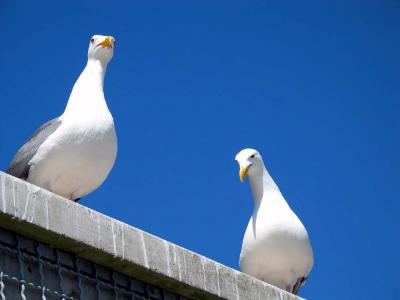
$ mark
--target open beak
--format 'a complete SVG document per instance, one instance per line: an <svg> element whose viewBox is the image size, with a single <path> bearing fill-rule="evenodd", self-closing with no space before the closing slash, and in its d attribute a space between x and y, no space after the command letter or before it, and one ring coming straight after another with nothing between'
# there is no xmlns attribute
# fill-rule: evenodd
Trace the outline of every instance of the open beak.
<svg viewBox="0 0 400 300"><path fill-rule="evenodd" d="M102 46L104 48L112 48L113 38L114 37L109 36L107 37L101 42L96 46Z"/></svg>
<svg viewBox="0 0 400 300"><path fill-rule="evenodd" d="M240 167L239 176L241 182L245 182L244 181L247 175L248 171L251 166L251 164L245 167Z"/></svg>

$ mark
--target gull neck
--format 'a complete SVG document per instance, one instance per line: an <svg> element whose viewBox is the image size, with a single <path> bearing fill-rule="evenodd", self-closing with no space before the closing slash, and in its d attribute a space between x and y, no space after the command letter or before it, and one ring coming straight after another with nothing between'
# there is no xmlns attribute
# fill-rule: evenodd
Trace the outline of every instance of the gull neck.
<svg viewBox="0 0 400 300"><path fill-rule="evenodd" d="M254 202L254 213L258 213L257 212L264 198L268 198L268 193L276 191L280 192L279 189L272 178L269 173L264 166L256 173L252 175L249 179ZM268 201L268 199L265 200Z"/></svg>
<svg viewBox="0 0 400 300"><path fill-rule="evenodd" d="M86 66L76 82L73 88L66 107L64 114L74 113L85 110L88 114L93 108L102 108L108 110L108 108L105 101L103 89L104 79L107 67L107 64L100 61L100 60L89 58Z"/></svg>
<svg viewBox="0 0 400 300"><path fill-rule="evenodd" d="M107 67L107 64L97 59L89 58L86 66L78 80L76 84L78 84L81 79L89 82L100 87L102 89L103 89L104 79Z"/></svg>

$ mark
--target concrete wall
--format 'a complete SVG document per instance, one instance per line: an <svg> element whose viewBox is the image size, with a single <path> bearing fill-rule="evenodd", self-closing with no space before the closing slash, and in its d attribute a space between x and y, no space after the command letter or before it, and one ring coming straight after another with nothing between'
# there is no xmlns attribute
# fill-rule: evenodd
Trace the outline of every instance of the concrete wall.
<svg viewBox="0 0 400 300"><path fill-rule="evenodd" d="M294 300L300 298L188 250L85 207L30 184L0 172L0 227L7 229L29 238L54 247L113 270L156 286L193 299L267 299Z"/></svg>

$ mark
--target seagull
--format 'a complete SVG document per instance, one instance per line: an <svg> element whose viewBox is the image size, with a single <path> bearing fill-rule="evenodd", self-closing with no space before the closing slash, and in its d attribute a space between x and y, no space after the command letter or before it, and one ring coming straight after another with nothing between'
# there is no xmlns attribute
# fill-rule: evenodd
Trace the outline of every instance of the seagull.
<svg viewBox="0 0 400 300"><path fill-rule="evenodd" d="M64 112L62 115L49 121L36 130L26 143L18 150L8 168L7 173L76 202L100 186L107 177L115 162L117 150L117 140L113 118L106 103L103 90L104 77L108 63L112 58L116 40L111 36L94 35L90 40L88 52L88 60L86 66L74 85Z"/></svg>
<svg viewBox="0 0 400 300"><path fill-rule="evenodd" d="M240 168L239 176L242 183L248 175L254 203L254 208L244 236L239 262L241 270L245 273L256 278L269 283L296 295L300 288L305 282L313 265L313 253L307 231L297 216L291 209L265 167L260 153L256 150L247 148L239 152L235 159Z"/></svg>

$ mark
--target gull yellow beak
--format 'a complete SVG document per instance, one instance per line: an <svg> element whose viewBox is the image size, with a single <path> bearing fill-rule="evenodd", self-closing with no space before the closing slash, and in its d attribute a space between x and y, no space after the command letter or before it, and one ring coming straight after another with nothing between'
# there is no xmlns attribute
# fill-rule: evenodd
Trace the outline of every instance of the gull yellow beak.
<svg viewBox="0 0 400 300"><path fill-rule="evenodd" d="M249 169L251 165L249 165L245 167L240 167L239 176L241 182L244 182L245 178L247 175Z"/></svg>
<svg viewBox="0 0 400 300"><path fill-rule="evenodd" d="M112 38L114 37L109 36L107 37L103 40L103 41L98 44L98 46L102 46L104 48L112 48L112 44L114 39Z"/></svg>

